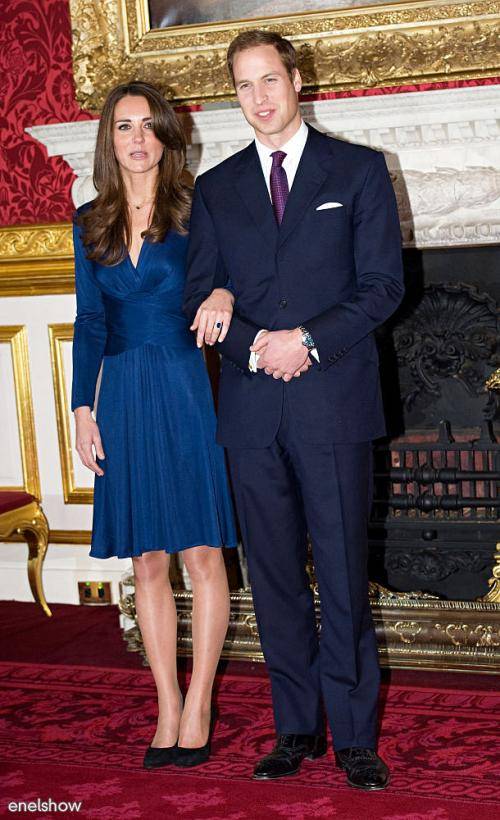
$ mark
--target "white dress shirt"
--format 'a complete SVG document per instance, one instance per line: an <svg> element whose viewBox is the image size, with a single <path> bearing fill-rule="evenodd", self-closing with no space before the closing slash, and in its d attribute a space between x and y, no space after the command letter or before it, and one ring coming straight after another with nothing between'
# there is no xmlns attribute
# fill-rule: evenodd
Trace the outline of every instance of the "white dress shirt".
<svg viewBox="0 0 500 820"><path fill-rule="evenodd" d="M286 173L289 191L291 190L296 173L308 136L308 128L302 119L301 124L298 130L284 145L279 148L271 148L265 145L255 137L255 144L270 197L271 197L270 184L270 176L272 164L272 153L278 150L282 151L287 154L283 161L282 166Z"/></svg>
<svg viewBox="0 0 500 820"><path fill-rule="evenodd" d="M308 136L308 128L302 119L300 126L296 133L284 144L278 148L271 148L265 145L255 137L255 144L270 197L272 202L270 183L270 177L273 159L271 154L278 150L282 151L287 154L283 161L282 166L286 173L289 191L291 190L297 170ZM251 352L249 362L249 369L253 372L257 372L258 353ZM315 347L309 352L319 361L319 356ZM263 331L259 330L254 340L254 343Z"/></svg>

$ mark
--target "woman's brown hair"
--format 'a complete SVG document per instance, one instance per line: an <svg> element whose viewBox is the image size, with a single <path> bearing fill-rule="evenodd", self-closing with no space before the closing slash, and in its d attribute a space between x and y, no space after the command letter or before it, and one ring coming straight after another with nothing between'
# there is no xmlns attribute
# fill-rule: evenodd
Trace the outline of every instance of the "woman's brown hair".
<svg viewBox="0 0 500 820"><path fill-rule="evenodd" d="M159 171L150 226L141 236L152 242L161 242L170 228L185 234L191 200L189 189L181 180L186 158L186 139L180 123L173 109L156 87L146 82L136 81L116 86L111 90L106 99L99 124L95 154L93 181L98 194L89 207L79 215L78 221L83 230L83 240L89 258L111 266L123 260L131 241L131 228L125 188L119 166L115 156L113 141L114 111L117 102L125 96L143 96L149 103L154 134L165 146L158 168Z"/></svg>

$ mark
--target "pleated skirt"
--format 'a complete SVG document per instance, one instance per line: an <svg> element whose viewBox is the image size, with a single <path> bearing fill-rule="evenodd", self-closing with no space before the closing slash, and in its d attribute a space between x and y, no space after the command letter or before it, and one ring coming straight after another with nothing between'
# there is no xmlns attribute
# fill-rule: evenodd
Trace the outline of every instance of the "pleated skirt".
<svg viewBox="0 0 500 820"><path fill-rule="evenodd" d="M147 551L160 550L171 553L198 545L235 547L237 540L223 449L215 441L216 420L210 384L200 349L178 349L151 344L145 344L114 356L104 356L96 417L106 458L98 461L105 475L95 477L93 524L90 555L98 558L138 556Z"/></svg>

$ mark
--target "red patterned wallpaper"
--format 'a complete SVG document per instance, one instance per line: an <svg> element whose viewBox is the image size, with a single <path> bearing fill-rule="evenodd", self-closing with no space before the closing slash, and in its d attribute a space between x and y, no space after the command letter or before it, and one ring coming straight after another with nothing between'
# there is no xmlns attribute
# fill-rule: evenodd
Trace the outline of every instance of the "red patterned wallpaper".
<svg viewBox="0 0 500 820"><path fill-rule="evenodd" d="M0 59L0 225L27 224L69 220L73 209L70 192L74 176L67 164L59 157L48 158L44 147L25 133L25 127L50 123L90 119L92 115L80 109L75 99L71 62L71 35L69 11L69 0L1 0ZM494 83L500 82L500 78L488 80L406 86L312 95L303 99L329 99L339 97L384 94Z"/></svg>
<svg viewBox="0 0 500 820"><path fill-rule="evenodd" d="M76 104L71 65L71 36L68 0L2 0L0 36L0 127L2 135L0 142L0 225L29 224L38 222L65 221L70 219L73 208L70 193L74 175L62 158L47 158L45 147L25 133L24 128L29 126L91 118Z"/></svg>

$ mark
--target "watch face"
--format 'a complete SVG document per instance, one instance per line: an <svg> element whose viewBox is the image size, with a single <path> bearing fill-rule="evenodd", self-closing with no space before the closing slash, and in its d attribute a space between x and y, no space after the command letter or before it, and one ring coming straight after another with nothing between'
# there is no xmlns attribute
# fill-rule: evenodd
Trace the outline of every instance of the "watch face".
<svg viewBox="0 0 500 820"><path fill-rule="evenodd" d="M315 345L313 340L309 332L304 329L301 328L302 332L302 344L308 348L309 350L313 348L314 348Z"/></svg>

